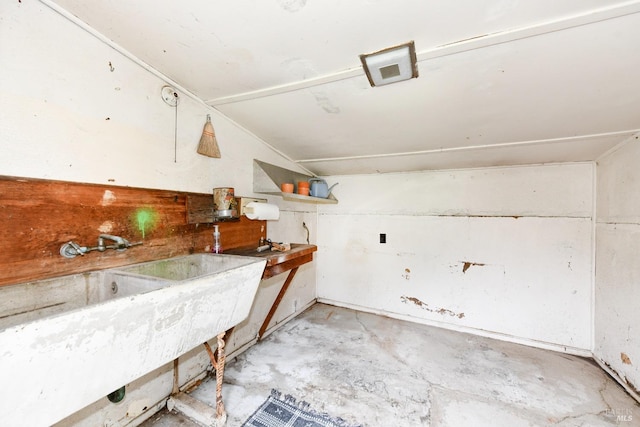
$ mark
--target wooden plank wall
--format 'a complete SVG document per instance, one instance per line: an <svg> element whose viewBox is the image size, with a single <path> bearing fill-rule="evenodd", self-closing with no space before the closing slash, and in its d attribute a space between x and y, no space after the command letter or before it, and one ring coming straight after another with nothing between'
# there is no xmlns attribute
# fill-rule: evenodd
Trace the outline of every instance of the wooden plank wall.
<svg viewBox="0 0 640 427"><path fill-rule="evenodd" d="M148 189L30 179L0 176L0 286L148 261L204 251L212 242L213 223L187 224L187 198L209 196L213 204L212 195ZM266 221L252 221L243 216L240 221L218 223L224 249L257 247L260 237L266 237ZM120 236L132 242L143 242L142 246L135 246L124 251L91 252L71 259L64 258L59 253L60 247L69 240L84 246L96 246L98 237L102 233Z"/></svg>

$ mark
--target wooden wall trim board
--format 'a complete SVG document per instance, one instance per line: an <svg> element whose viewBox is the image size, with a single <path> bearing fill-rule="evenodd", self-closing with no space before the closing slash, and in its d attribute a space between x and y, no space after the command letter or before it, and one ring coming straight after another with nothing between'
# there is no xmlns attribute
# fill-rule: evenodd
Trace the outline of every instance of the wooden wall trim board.
<svg viewBox="0 0 640 427"><path fill-rule="evenodd" d="M212 243L213 223L188 223L187 199L192 196L202 199L206 194L58 181L0 176L0 286L148 261L201 252ZM267 238L266 221L255 221L242 217L239 221L218 223L224 249L257 247L260 237ZM118 235L132 242L143 242L142 246L135 246L124 251L91 252L82 257L67 259L58 254L61 245L71 240L83 246L95 246L100 233Z"/></svg>

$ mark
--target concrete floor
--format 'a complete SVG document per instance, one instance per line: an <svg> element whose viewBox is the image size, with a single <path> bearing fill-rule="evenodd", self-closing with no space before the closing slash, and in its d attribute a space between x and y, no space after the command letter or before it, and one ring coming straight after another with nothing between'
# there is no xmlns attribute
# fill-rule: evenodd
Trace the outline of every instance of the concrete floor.
<svg viewBox="0 0 640 427"><path fill-rule="evenodd" d="M266 398L272 388L310 403L312 408L367 427L413 426L490 427L501 426L640 426L640 406L612 379L590 360L563 354L407 322L321 304L317 304L227 364L223 393L229 427L239 427ZM144 427L197 426L182 416L164 410L146 422ZM215 399L215 378L207 378L191 395L213 406Z"/></svg>

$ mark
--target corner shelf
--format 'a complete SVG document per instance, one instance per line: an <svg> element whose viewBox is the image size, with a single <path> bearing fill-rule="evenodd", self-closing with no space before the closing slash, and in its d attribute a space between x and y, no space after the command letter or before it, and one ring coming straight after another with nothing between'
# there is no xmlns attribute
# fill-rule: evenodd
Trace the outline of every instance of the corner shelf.
<svg viewBox="0 0 640 427"><path fill-rule="evenodd" d="M288 193L282 192L280 193L284 200L299 202L313 203L320 204L335 204L339 201L330 193L328 198L321 198L301 195L296 193Z"/></svg>
<svg viewBox="0 0 640 427"><path fill-rule="evenodd" d="M322 198L300 195L296 193L285 193L281 191L280 186L283 183L290 182L297 186L297 181L307 181L314 177L277 166L254 159L253 168L254 175L253 178L253 191L257 193L266 194L277 195L288 201L301 202L319 204L335 204L339 201L331 194L326 198Z"/></svg>

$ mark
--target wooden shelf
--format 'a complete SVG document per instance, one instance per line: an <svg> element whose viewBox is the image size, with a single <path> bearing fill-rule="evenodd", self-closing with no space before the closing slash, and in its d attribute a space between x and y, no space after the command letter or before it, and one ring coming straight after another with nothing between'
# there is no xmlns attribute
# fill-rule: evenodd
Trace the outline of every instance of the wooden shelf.
<svg viewBox="0 0 640 427"><path fill-rule="evenodd" d="M254 248L249 249L228 251L228 253L246 256L251 256L263 258L267 260L262 279L266 279L285 272L290 271L272 306L261 326L258 333L258 340L261 340L267 329L276 311L300 266L313 261L313 252L317 251L317 246L308 244L299 244L291 243L291 250L283 252L274 252L268 251L258 252ZM233 329L227 331L227 341L232 333Z"/></svg>
<svg viewBox="0 0 640 427"><path fill-rule="evenodd" d="M256 257L266 259L267 261L263 274L262 279L269 278L299 266L312 260L312 253L318 250L316 245L304 244L291 243L291 250L282 252L270 250L259 252L254 248L234 249L223 252L229 254Z"/></svg>
<svg viewBox="0 0 640 427"><path fill-rule="evenodd" d="M335 204L339 201L331 194L326 198L322 198L300 195L296 193L285 193L281 191L281 184L286 182L297 184L298 181L307 181L315 177L290 170L254 159L253 170L254 174L253 179L253 191L257 193L281 196L284 200L318 204Z"/></svg>
<svg viewBox="0 0 640 427"><path fill-rule="evenodd" d="M328 198L321 198L309 196L300 195L295 193L289 193L281 192L281 196L282 196L284 200L299 202L313 203L320 204L337 204L338 201L331 193Z"/></svg>

